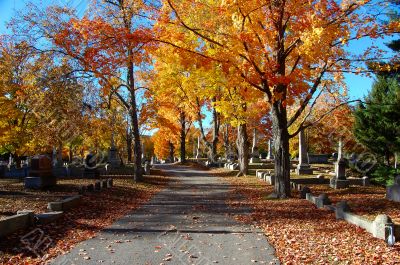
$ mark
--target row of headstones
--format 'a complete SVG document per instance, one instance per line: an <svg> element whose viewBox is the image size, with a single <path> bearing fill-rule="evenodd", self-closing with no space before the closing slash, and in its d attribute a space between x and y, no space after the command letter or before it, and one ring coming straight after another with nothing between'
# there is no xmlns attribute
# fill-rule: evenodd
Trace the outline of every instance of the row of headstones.
<svg viewBox="0 0 400 265"><path fill-rule="evenodd" d="M224 168L231 170L235 170L239 168L239 164L237 163L231 162L226 163L224 164Z"/></svg>
<svg viewBox="0 0 400 265"><path fill-rule="evenodd" d="M110 188L113 186L113 179L111 178L107 178L109 179L95 181L95 183L94 184L82 185L80 186L79 191L80 194L83 194L87 192L100 191L103 189Z"/></svg>
<svg viewBox="0 0 400 265"><path fill-rule="evenodd" d="M327 195L323 193L318 196L313 196L310 188L302 185L291 182L291 188L300 191L300 199L305 199L315 204L317 208L324 208L335 212L336 219L342 219L350 223L358 226L366 230L371 233L374 237L382 239L390 246L393 246L395 242L395 237L399 238L400 230L400 225L395 225L389 216L382 214L377 216L372 222L365 218L361 216L351 213L351 210L346 201L341 201L336 204L336 206L333 206L331 201Z"/></svg>

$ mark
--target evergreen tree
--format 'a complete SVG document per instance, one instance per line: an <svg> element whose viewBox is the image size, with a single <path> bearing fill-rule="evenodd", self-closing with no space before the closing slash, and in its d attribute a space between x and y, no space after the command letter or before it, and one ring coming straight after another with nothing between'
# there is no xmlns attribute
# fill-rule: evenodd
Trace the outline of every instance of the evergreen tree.
<svg viewBox="0 0 400 265"><path fill-rule="evenodd" d="M400 39L395 39L391 41L385 45L390 48L395 55L392 60L384 62L384 61L377 62L373 62L368 64L368 68L374 72L378 75L389 77L396 77L400 80L400 62L398 56L396 56L400 51ZM388 3L392 5L392 10L389 15L390 21L400 21L400 15L398 11L400 6L400 0L390 0Z"/></svg>
<svg viewBox="0 0 400 265"><path fill-rule="evenodd" d="M357 140L368 148L373 152L379 155L383 155L388 164L391 155L400 151L400 85L398 79L394 77L389 77L382 75L378 75L370 93L366 99L366 103L363 103L358 106L355 112L355 122L354 129Z"/></svg>

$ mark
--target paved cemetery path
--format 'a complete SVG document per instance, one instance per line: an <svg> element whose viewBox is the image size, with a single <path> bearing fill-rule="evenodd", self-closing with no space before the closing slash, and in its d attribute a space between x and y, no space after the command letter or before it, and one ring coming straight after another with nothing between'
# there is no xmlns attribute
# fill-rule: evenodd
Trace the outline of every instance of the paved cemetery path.
<svg viewBox="0 0 400 265"><path fill-rule="evenodd" d="M56 259L52 264L68 265L73 264L136 264L140 265L181 264L228 264L232 265L261 264L278 264L273 248L269 244L261 231L251 226L240 223L234 220L231 215L237 213L245 214L250 212L248 208L230 209L225 203L230 187L218 178L210 176L204 171L169 165L160 165L159 168L170 172L176 176L177 181L169 184L168 188L159 193L149 202L129 215L117 221L111 226L99 233L97 237L80 243L69 253Z"/></svg>

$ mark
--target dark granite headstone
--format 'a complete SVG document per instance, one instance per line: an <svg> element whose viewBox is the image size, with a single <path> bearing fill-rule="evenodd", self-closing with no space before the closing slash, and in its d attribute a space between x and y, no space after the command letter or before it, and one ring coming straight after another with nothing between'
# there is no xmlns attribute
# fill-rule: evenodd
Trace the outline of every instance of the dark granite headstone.
<svg viewBox="0 0 400 265"><path fill-rule="evenodd" d="M39 155L31 158L31 168L29 172L29 177L25 178L25 188L46 188L54 186L57 184L57 178L53 176L52 171L52 167L51 160L48 156L44 155Z"/></svg>

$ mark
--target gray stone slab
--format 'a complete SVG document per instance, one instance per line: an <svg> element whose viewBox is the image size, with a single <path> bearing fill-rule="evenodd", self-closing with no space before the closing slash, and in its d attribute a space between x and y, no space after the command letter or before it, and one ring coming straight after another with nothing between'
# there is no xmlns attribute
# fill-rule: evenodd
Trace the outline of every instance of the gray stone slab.
<svg viewBox="0 0 400 265"><path fill-rule="evenodd" d="M27 228L33 224L33 212L31 211L23 211L16 215L4 218L3 220L0 220L0 237L6 236L11 234L19 230Z"/></svg>
<svg viewBox="0 0 400 265"><path fill-rule="evenodd" d="M72 196L61 201L56 202L52 202L48 203L48 207L47 208L52 211L65 211L72 208L76 207L81 203L82 197L79 195L74 195L76 196Z"/></svg>
<svg viewBox="0 0 400 265"><path fill-rule="evenodd" d="M38 214L35 215L35 219L36 218L38 223L40 224L44 224L53 222L62 217L63 213L62 211L57 211L55 212L49 212Z"/></svg>

